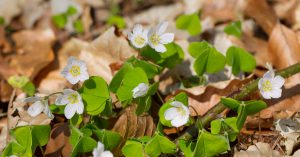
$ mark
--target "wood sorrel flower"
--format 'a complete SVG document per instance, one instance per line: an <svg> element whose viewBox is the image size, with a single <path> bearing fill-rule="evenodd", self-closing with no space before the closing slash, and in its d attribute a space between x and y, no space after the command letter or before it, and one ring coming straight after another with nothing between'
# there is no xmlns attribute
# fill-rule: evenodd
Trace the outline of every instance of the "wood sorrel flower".
<svg viewBox="0 0 300 157"><path fill-rule="evenodd" d="M171 43L174 39L174 34L172 33L164 33L168 25L168 22L163 22L156 26L156 27L149 30L148 35L148 43L155 51L160 52L164 52L166 51L166 47L163 45L166 44Z"/></svg>
<svg viewBox="0 0 300 157"><path fill-rule="evenodd" d="M147 30L143 30L142 25L138 24L134 26L132 33L131 32L128 34L128 38L133 46L136 48L140 48L144 47L147 43L148 42L147 35L148 31Z"/></svg>
<svg viewBox="0 0 300 157"><path fill-rule="evenodd" d="M281 89L285 81L283 77L279 76L275 76L273 69L269 69L263 76L264 77L260 79L258 83L258 87L262 96L266 99L277 98L281 97L282 89Z"/></svg>
<svg viewBox="0 0 300 157"><path fill-rule="evenodd" d="M75 112L79 114L82 114L84 109L84 107L81 96L80 95L78 92L71 89L64 89L63 94L64 92L64 94L57 97L55 104L58 105L66 105L64 112L65 115L67 119L71 119L74 116Z"/></svg>
<svg viewBox="0 0 300 157"><path fill-rule="evenodd" d="M149 86L148 85L144 83L141 83L132 90L133 94L133 98L136 98L144 96L146 93L147 95L148 89L149 91Z"/></svg>
<svg viewBox="0 0 300 157"><path fill-rule="evenodd" d="M172 125L172 126L177 127L183 126L184 125L188 122L189 118L190 112L187 106L186 106L182 103L178 101L174 101L169 104L172 106L174 106L165 111L164 116L166 120L170 120Z"/></svg>
<svg viewBox="0 0 300 157"><path fill-rule="evenodd" d="M29 107L27 111L28 113L31 117L35 117L41 113L43 112L45 114L51 119L55 118L54 117L54 115L52 114L50 109L48 105L48 100L43 99L45 98L34 96L36 97L29 97L24 100L24 102L33 102L33 104Z"/></svg>
<svg viewBox="0 0 300 157"><path fill-rule="evenodd" d="M67 65L63 70L61 73L71 84L75 84L80 81L84 81L88 79L89 78L89 74L88 74L86 65L84 61L78 60L73 57L69 57Z"/></svg>
<svg viewBox="0 0 300 157"><path fill-rule="evenodd" d="M93 157L113 157L113 154L109 151L105 151L104 145L100 142L99 141L96 148L94 148L94 149L92 153L93 153Z"/></svg>

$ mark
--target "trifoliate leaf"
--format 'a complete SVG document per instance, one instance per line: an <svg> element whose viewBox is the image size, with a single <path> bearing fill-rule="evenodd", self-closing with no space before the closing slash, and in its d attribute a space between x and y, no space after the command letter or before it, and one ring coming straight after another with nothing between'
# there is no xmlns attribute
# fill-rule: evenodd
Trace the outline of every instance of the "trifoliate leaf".
<svg viewBox="0 0 300 157"><path fill-rule="evenodd" d="M235 75L239 74L240 71L246 72L250 72L254 70L256 66L256 62L253 56L245 50L241 48L233 46L232 46L227 50L226 55L226 60L228 65L232 66L232 73Z"/></svg>
<svg viewBox="0 0 300 157"><path fill-rule="evenodd" d="M163 53L159 53L157 52L149 46L146 46L143 50L142 48L141 55L144 57L163 67L166 67L171 69L175 67L175 66L183 61L184 57L184 53L181 47L178 45L174 43L170 43L165 45L167 50Z"/></svg>
<svg viewBox="0 0 300 157"><path fill-rule="evenodd" d="M198 13L194 13L192 14L186 15L182 15L177 18L176 21L176 27L180 29L186 30L188 31L190 35L197 35L201 33L201 23L199 18Z"/></svg>
<svg viewBox="0 0 300 157"><path fill-rule="evenodd" d="M107 83L106 82L103 78L97 76L93 76L86 80L79 91L80 95L81 94L83 101L85 105L85 108L88 114L93 115L97 115L101 113L105 108L107 102L110 98L110 96Z"/></svg>
<svg viewBox="0 0 300 157"><path fill-rule="evenodd" d="M77 20L75 21L74 21L73 25L76 32L79 33L85 32L84 31L83 24L81 20Z"/></svg>
<svg viewBox="0 0 300 157"><path fill-rule="evenodd" d="M22 88L24 86L29 82L29 78L25 76L12 76L8 78L8 83L12 86L16 88Z"/></svg>
<svg viewBox="0 0 300 157"><path fill-rule="evenodd" d="M151 157L157 157L162 154L172 154L176 152L176 145L167 138L161 135L157 134L146 144L145 148L145 152Z"/></svg>
<svg viewBox="0 0 300 157"><path fill-rule="evenodd" d="M73 6L69 6L66 12L67 17L68 16L71 16L77 13L77 9Z"/></svg>
<svg viewBox="0 0 300 157"><path fill-rule="evenodd" d="M137 141L133 140L127 140L125 144L122 149L122 154L126 157L146 157L146 156L144 152L143 144Z"/></svg>
<svg viewBox="0 0 300 157"><path fill-rule="evenodd" d="M212 46L209 43L205 42L195 42L190 44L188 50L191 55L196 59L193 66L196 73L200 76L201 76L206 72L212 74L210 73L215 73L223 69L225 65L226 60L225 57Z"/></svg>
<svg viewBox="0 0 300 157"><path fill-rule="evenodd" d="M67 17L63 14L57 14L59 15L54 15L52 18L52 20L56 27L60 28L60 29L64 28L67 22Z"/></svg>
<svg viewBox="0 0 300 157"><path fill-rule="evenodd" d="M226 132L228 135L228 137L231 142L235 141L237 134L238 136L239 131L237 127L237 118L235 117L229 117L231 118L221 119L217 119L212 121L211 124L211 133L214 134L223 134L223 136Z"/></svg>
<svg viewBox="0 0 300 157"><path fill-rule="evenodd" d="M111 16L110 16L107 21L107 24L110 25L115 25L119 28L121 29L126 27L126 23L123 17L115 15Z"/></svg>
<svg viewBox="0 0 300 157"><path fill-rule="evenodd" d="M242 25L240 21L235 21L237 22L233 22L228 25L224 28L224 32L228 34L229 35L233 35L239 38L241 37L242 32L241 28L242 30Z"/></svg>
<svg viewBox="0 0 300 157"><path fill-rule="evenodd" d="M201 131L198 136L197 143L195 149L193 153L193 157L211 157L216 156L221 153L225 152L230 148L229 144L227 140L224 136L220 135L214 135L210 133L205 131Z"/></svg>

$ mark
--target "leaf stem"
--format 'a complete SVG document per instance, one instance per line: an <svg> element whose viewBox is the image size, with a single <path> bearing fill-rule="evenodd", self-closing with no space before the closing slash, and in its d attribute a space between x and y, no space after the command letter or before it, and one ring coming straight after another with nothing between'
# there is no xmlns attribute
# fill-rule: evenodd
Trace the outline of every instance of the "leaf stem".
<svg viewBox="0 0 300 157"><path fill-rule="evenodd" d="M211 121L219 117L216 115L224 111L227 108L220 102L217 104L206 113L203 117L199 117L197 120L196 124L194 125L189 127L181 136L176 139L176 143L177 142L181 139L188 140L198 135L198 127L196 126L200 126L197 123L202 123L202 124L204 127L208 125ZM257 79L249 83L242 88L239 93L236 94L231 97L235 99L238 100L242 100L244 99L253 92L255 92L258 88L258 84L259 78L257 78ZM285 78L287 78L300 72L300 62L283 69L276 72L276 75L279 75Z"/></svg>

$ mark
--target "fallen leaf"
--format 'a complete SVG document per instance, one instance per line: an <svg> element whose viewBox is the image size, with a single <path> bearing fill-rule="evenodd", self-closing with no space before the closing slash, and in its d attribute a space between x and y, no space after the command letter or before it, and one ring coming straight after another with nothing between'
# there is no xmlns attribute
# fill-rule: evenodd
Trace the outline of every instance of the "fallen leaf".
<svg viewBox="0 0 300 157"><path fill-rule="evenodd" d="M21 9L19 5L20 1L18 0L0 0L0 17L3 17L5 22L5 25L8 25L14 17L21 13Z"/></svg>
<svg viewBox="0 0 300 157"><path fill-rule="evenodd" d="M281 157L280 153L278 151L274 150L273 151L268 143L266 143L259 142L249 147L248 148L246 151L235 151L234 157L269 157L267 156L274 157Z"/></svg>
<svg viewBox="0 0 300 157"><path fill-rule="evenodd" d="M190 107L191 116L195 116L199 115L202 116L210 109L217 104L222 96L227 96L238 90L244 85L248 83L254 78L250 77L249 77L243 80L234 79L234 80L223 81L216 83L211 84L208 86L203 86L195 87L188 89L178 90L181 91L186 92L188 96L189 105L193 107L191 109Z"/></svg>
<svg viewBox="0 0 300 157"><path fill-rule="evenodd" d="M275 12L272 7L269 6L266 0L258 0L260 1L254 0L246 0L245 3L245 7L246 5L244 12L246 15L253 18L259 26L261 26L264 31L268 34L271 34L272 31L274 26L276 25L277 21L278 20Z"/></svg>
<svg viewBox="0 0 300 157"><path fill-rule="evenodd" d="M20 31L12 35L12 37L15 42L17 51L23 52L22 53L15 55L9 57L11 57L11 61L9 62L9 66L16 70L19 74L27 76L32 79L44 68L50 63L54 60L54 55L52 49L52 45L55 39L54 32L50 29L47 29L43 30L28 30Z"/></svg>
<svg viewBox="0 0 300 157"><path fill-rule="evenodd" d="M50 136L49 142L47 143L45 151L45 156L48 157L56 157L61 156L65 157L70 156L72 149L72 147L69 141L70 132L69 125L68 123L59 123L54 125L51 131Z"/></svg>
<svg viewBox="0 0 300 157"><path fill-rule="evenodd" d="M298 41L297 36L294 31L291 30L285 26L279 23L277 23L272 32L269 38L269 56L272 60L272 64L278 69L282 69L299 62L300 60L300 44ZM285 83L285 87L288 88L292 87L298 84L300 78L300 74L297 74L287 79Z"/></svg>

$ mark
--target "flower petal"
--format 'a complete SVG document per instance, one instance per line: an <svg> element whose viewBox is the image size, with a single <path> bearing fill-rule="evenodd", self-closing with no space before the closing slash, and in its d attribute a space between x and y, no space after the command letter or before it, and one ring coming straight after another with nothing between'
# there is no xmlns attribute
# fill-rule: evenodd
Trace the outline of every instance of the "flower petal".
<svg viewBox="0 0 300 157"><path fill-rule="evenodd" d="M280 89L274 89L270 92L270 96L274 98L280 98L282 93L282 90Z"/></svg>
<svg viewBox="0 0 300 157"><path fill-rule="evenodd" d="M168 25L168 22L162 22L157 26L156 31L156 33L159 35L163 34L165 31Z"/></svg>
<svg viewBox="0 0 300 157"><path fill-rule="evenodd" d="M157 44L159 45L155 46L155 51L160 52L162 53L166 51L166 47L162 44Z"/></svg>
<svg viewBox="0 0 300 157"><path fill-rule="evenodd" d="M264 99L271 99L270 92L268 92L260 91L260 92Z"/></svg>
<svg viewBox="0 0 300 157"><path fill-rule="evenodd" d="M74 106L70 104L66 105L64 112L65 116L67 119L71 119L74 115L76 110L76 108L74 108Z"/></svg>
<svg viewBox="0 0 300 157"><path fill-rule="evenodd" d="M185 125L188 121L189 117L183 116L185 117L179 116L177 117L175 117L171 122L172 126L177 127L179 127Z"/></svg>
<svg viewBox="0 0 300 157"><path fill-rule="evenodd" d="M266 72L263 76L264 79L273 79L275 75L274 71L272 70L270 70Z"/></svg>
<svg viewBox="0 0 300 157"><path fill-rule="evenodd" d="M84 70L84 68L81 72L80 76L79 77L80 82L81 81L85 81L85 80L89 79L89 75L87 71L88 70Z"/></svg>
<svg viewBox="0 0 300 157"><path fill-rule="evenodd" d="M55 104L58 105L65 105L69 103L69 100L67 99L67 95L63 94L65 95L61 95L56 98Z"/></svg>
<svg viewBox="0 0 300 157"><path fill-rule="evenodd" d="M28 113L31 117L35 117L40 114L43 110L44 109L44 105L41 101L37 101L31 105L28 109L27 111Z"/></svg>
<svg viewBox="0 0 300 157"><path fill-rule="evenodd" d="M113 157L113 154L109 151L104 151L101 155L101 157Z"/></svg>
<svg viewBox="0 0 300 157"><path fill-rule="evenodd" d="M49 108L48 104L49 103L45 104L44 108L44 112L43 110L44 114L45 114L51 119L55 118L54 117L54 116L51 112L50 108Z"/></svg>
<svg viewBox="0 0 300 157"><path fill-rule="evenodd" d="M78 77L73 77L69 72L65 77L70 83L74 85L75 84L79 82L80 80L80 78Z"/></svg>
<svg viewBox="0 0 300 157"><path fill-rule="evenodd" d="M78 114L82 114L84 109L84 106L81 100L76 104L73 105L76 106L76 111Z"/></svg>
<svg viewBox="0 0 300 157"><path fill-rule="evenodd" d="M101 155L104 151L104 145L100 142L99 141L96 148L94 148L93 152L93 156L96 157L101 156Z"/></svg>
<svg viewBox="0 0 300 157"><path fill-rule="evenodd" d="M141 34L142 33L142 29L143 29L141 24L136 24L135 26L134 24L133 33L134 34Z"/></svg>
<svg viewBox="0 0 300 157"><path fill-rule="evenodd" d="M163 44L167 44L173 42L174 38L174 34L172 33L166 33L160 36L161 38L161 43Z"/></svg>
<svg viewBox="0 0 300 157"><path fill-rule="evenodd" d="M177 108L173 107L172 107L168 109L164 112L164 116L166 120L171 120L178 116L179 114L177 110Z"/></svg>
<svg viewBox="0 0 300 157"><path fill-rule="evenodd" d="M273 80L272 82L273 86L277 88L281 88L285 82L285 79L284 78L280 76L276 76Z"/></svg>
<svg viewBox="0 0 300 157"><path fill-rule="evenodd" d="M181 109L183 105L184 107L184 104L182 102L178 101L174 101L169 104L172 106L177 107L181 107Z"/></svg>

